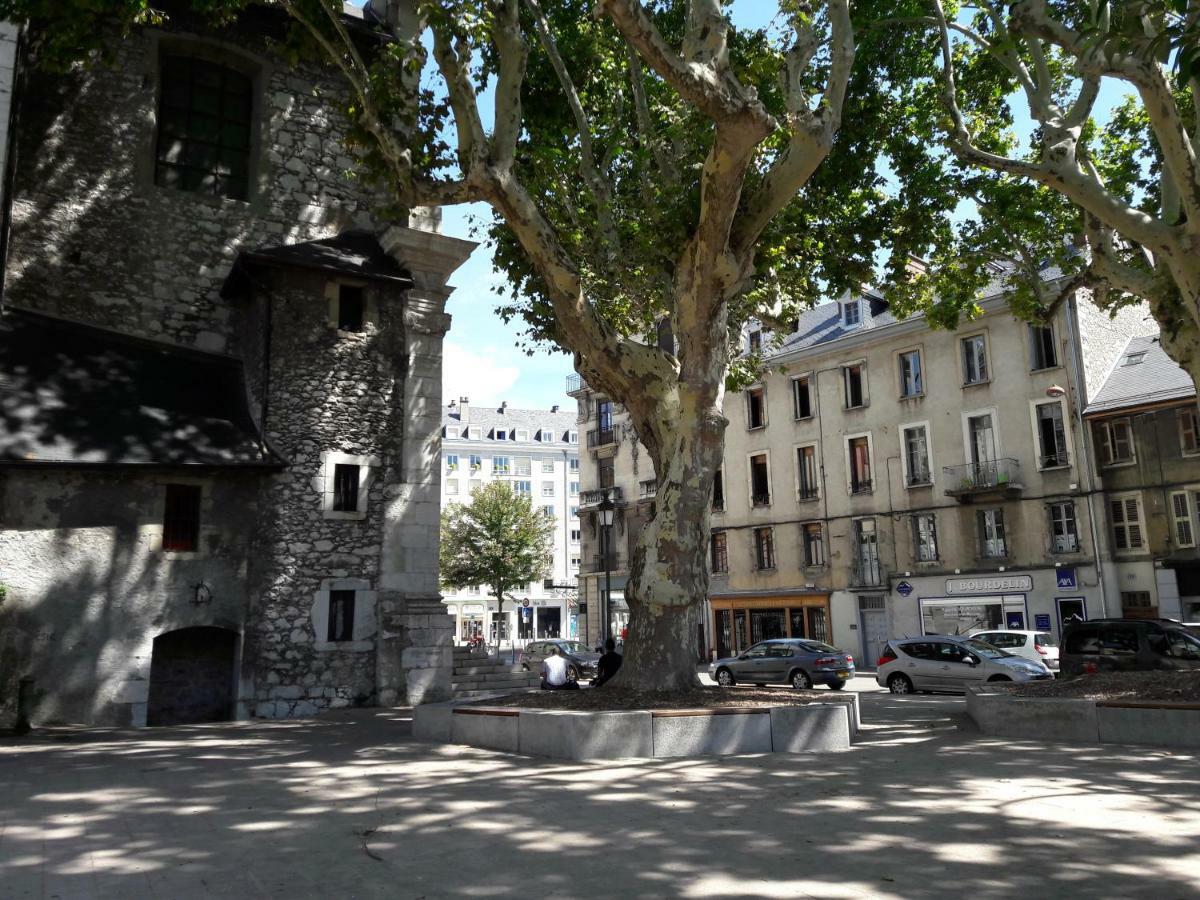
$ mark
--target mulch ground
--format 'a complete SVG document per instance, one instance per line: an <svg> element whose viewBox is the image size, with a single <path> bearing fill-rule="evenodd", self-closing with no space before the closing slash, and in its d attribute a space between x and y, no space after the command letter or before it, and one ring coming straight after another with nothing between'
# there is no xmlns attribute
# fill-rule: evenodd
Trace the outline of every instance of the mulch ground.
<svg viewBox="0 0 1200 900"><path fill-rule="evenodd" d="M597 689L583 688L571 691L542 691L522 693L480 701L479 705L545 709L592 711L701 708L741 708L805 704L837 697L839 692L825 691L744 687L721 688L704 686L682 691L641 691L611 687Z"/></svg>
<svg viewBox="0 0 1200 900"><path fill-rule="evenodd" d="M1016 696L1046 698L1067 698L1097 700L1134 700L1188 702L1200 702L1200 671L1190 672L1141 672L1101 673L1012 685L1006 688Z"/></svg>

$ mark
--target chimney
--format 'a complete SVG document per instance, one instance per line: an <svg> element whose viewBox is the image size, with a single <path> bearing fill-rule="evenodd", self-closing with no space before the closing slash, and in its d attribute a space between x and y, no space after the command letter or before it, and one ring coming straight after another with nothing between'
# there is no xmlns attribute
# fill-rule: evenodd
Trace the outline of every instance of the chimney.
<svg viewBox="0 0 1200 900"><path fill-rule="evenodd" d="M502 401L499 408L499 413L503 415L506 411L507 407L507 401Z"/></svg>
<svg viewBox="0 0 1200 900"><path fill-rule="evenodd" d="M553 413L558 413L560 410L560 406L556 404L552 406L550 411Z"/></svg>
<svg viewBox="0 0 1200 900"><path fill-rule="evenodd" d="M459 418L461 424L469 424L469 412L470 414L469 398L465 396L461 396L458 401L459 411Z"/></svg>
<svg viewBox="0 0 1200 900"><path fill-rule="evenodd" d="M920 257L910 253L907 260L905 268L909 275L916 276L920 276L926 274L928 267L927 261Z"/></svg>

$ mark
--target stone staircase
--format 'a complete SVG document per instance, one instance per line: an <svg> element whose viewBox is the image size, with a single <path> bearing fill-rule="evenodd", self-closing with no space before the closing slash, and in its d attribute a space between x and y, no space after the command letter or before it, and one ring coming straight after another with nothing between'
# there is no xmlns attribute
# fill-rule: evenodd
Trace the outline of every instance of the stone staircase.
<svg viewBox="0 0 1200 900"><path fill-rule="evenodd" d="M501 652L499 659L488 657L484 652L463 647L453 647L452 695L454 699L467 699L501 691L514 692L539 687L540 677L537 672L525 672L519 664L510 664L508 652Z"/></svg>

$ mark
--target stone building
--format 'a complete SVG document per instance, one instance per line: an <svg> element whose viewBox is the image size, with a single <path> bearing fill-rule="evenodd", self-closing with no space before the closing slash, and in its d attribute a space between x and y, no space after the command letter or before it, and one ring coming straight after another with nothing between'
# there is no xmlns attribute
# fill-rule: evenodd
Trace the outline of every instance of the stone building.
<svg viewBox="0 0 1200 900"><path fill-rule="evenodd" d="M574 638L579 636L575 583L579 570L580 554L578 433L573 412L563 412L555 405L549 410L513 409L504 401L496 408L472 405L466 396L449 403L442 415L442 504L468 503L474 490L496 480L507 484L517 493L528 496L536 509L555 522L553 561L551 575L515 590L502 611L496 598L488 596L486 588L443 589L444 602L455 621L456 640L461 643L476 634L483 634L488 643L504 647L522 646L531 639L553 637Z"/></svg>
<svg viewBox="0 0 1200 900"><path fill-rule="evenodd" d="M0 341L0 722L12 722L19 702L32 720L140 725L237 717L304 715L327 707L415 703L449 696L451 627L436 585L441 352L449 278L474 245L377 216L388 204L346 174L355 164L344 148L339 83L331 70L289 64L277 53L286 19L278 10L254 7L221 31L177 11L161 27L140 29L116 48L113 63L46 76L19 97ZM347 26L365 34L361 11L347 9Z"/></svg>
<svg viewBox="0 0 1200 900"><path fill-rule="evenodd" d="M697 635L697 656L728 655L766 637L803 635L837 644L871 664L887 637L983 627L1059 629L1062 618L1086 607L1086 614L1114 613L1102 489L1081 415L1131 334L1156 330L1144 309L1125 310L1113 321L1082 295L1063 306L1047 326L1035 328L1012 317L1000 292L981 299L982 315L953 332L930 330L921 316L900 320L890 310L885 293L872 290L809 310L778 340L757 325L746 328L744 352L761 352L767 360L762 382L725 396L725 456L714 494L705 634ZM582 431L589 436L583 463L584 560L600 547L593 512L605 490L618 502L609 560L595 555L597 570L612 570L614 628L621 613L628 542L635 540L657 484L624 414L604 397L575 382ZM580 597L589 602L602 596L603 574L583 566Z"/></svg>
<svg viewBox="0 0 1200 900"><path fill-rule="evenodd" d="M1200 621L1200 482L1200 435L1195 386L1190 376L1167 356L1156 336L1132 337L1098 393L1092 398L1083 414L1090 427L1104 489L1105 525L1113 556L1109 612L1129 617L1162 617L1191 622Z"/></svg>

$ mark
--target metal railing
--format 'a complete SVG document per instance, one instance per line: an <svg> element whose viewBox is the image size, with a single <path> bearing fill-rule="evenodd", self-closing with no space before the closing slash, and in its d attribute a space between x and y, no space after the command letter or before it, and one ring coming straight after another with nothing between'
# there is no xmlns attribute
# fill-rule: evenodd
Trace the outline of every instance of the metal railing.
<svg viewBox="0 0 1200 900"><path fill-rule="evenodd" d="M753 507L762 507L769 506L771 502L770 493L757 493L752 495L751 499Z"/></svg>
<svg viewBox="0 0 1200 900"><path fill-rule="evenodd" d="M910 472L906 479L906 484L910 487L931 485L933 480L931 472L927 470L923 471Z"/></svg>
<svg viewBox="0 0 1200 900"><path fill-rule="evenodd" d="M995 489L1002 489L1019 486L1019 462L1011 457L953 466L944 467L943 471L947 480L946 494L956 494Z"/></svg>
<svg viewBox="0 0 1200 900"><path fill-rule="evenodd" d="M1070 463L1068 451L1064 451L1045 456L1039 456L1039 467L1043 469L1053 468L1068 467Z"/></svg>
<svg viewBox="0 0 1200 900"><path fill-rule="evenodd" d="M621 554L611 553L606 555L597 554L588 559L581 561L580 574L591 574L622 571L625 567L625 559Z"/></svg>
<svg viewBox="0 0 1200 900"><path fill-rule="evenodd" d="M599 505L603 500L606 493L615 505L623 502L623 491L621 487L614 486L595 490L582 491L579 495L579 504L582 509Z"/></svg>
<svg viewBox="0 0 1200 900"><path fill-rule="evenodd" d="M855 494L870 493L872 490L872 480L868 478L866 479L859 479L851 482L850 487L850 493Z"/></svg>
<svg viewBox="0 0 1200 900"><path fill-rule="evenodd" d="M589 431L587 436L588 446L591 449L612 444L615 442L615 431L611 428L606 429L594 429Z"/></svg>
<svg viewBox="0 0 1200 900"><path fill-rule="evenodd" d="M814 486L803 486L799 489L798 498L801 501L817 499L818 497L818 489Z"/></svg>
<svg viewBox="0 0 1200 900"><path fill-rule="evenodd" d="M579 374L571 374L566 377L566 393L569 394L582 390L586 386L582 378Z"/></svg>
<svg viewBox="0 0 1200 900"><path fill-rule="evenodd" d="M651 499L657 496L658 485L656 480L648 480L639 482L639 495L640 499Z"/></svg>
<svg viewBox="0 0 1200 900"><path fill-rule="evenodd" d="M851 585L858 587L874 587L883 586L885 579L884 572L879 559L855 559L851 568Z"/></svg>

